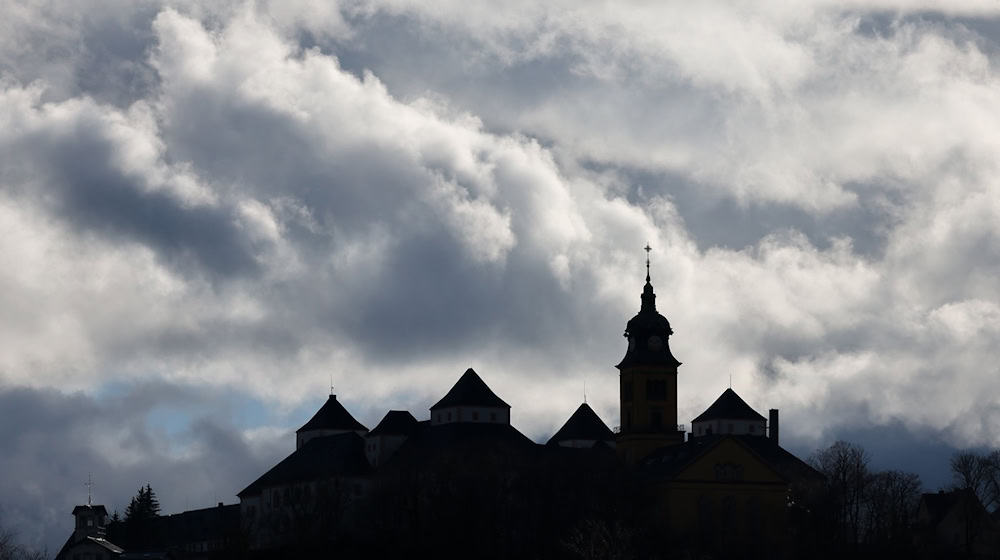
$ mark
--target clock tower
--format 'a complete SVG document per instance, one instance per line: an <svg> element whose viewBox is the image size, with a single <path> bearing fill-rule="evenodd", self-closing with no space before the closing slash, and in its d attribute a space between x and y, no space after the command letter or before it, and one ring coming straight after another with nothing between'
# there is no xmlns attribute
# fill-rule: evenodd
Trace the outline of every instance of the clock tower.
<svg viewBox="0 0 1000 560"><path fill-rule="evenodd" d="M684 430L677 430L677 377L679 362L670 352L669 337L673 332L667 319L656 311L655 296L649 273L649 253L651 249L647 244L647 270L646 281L641 297L640 312L628 321L624 335L628 342L626 354L616 367L620 372L620 432L617 438L617 448L627 464L634 464L657 448L684 442Z"/></svg>

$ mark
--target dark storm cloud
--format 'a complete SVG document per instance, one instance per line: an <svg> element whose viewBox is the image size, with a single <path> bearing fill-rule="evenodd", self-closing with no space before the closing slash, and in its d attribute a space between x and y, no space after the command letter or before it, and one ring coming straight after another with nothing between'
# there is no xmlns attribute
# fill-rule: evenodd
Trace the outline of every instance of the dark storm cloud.
<svg viewBox="0 0 1000 560"><path fill-rule="evenodd" d="M0 423L0 445L5 451L0 460L0 491L4 528L18 531L21 539L32 547L46 547L53 555L71 530L70 510L85 500L87 490L83 484L91 472L95 481L94 500L121 513L138 487L150 482L166 512L214 506L216 501L235 502L235 494L290 449L291 438L255 440L251 442L230 423L211 410L225 399L189 388L156 384L132 387L118 396L97 399L79 394L64 394L54 390L7 389L0 391L0 409L8 420ZM194 416L171 436L148 414L157 408L174 407ZM186 450L178 457L170 450L180 444Z"/></svg>
<svg viewBox="0 0 1000 560"><path fill-rule="evenodd" d="M130 176L114 166L115 151L121 148L102 136L102 122L85 116L65 129L46 131L24 139L7 152L6 157L33 161L36 178L45 177L43 182L35 184L45 190L30 193L51 206L56 213L80 230L118 240L133 240L151 248L169 264L196 273L200 270L214 275L253 274L256 266L249 243L239 231L229 210L223 207L189 206L166 192L143 189L140 183L144 178L134 174Z"/></svg>

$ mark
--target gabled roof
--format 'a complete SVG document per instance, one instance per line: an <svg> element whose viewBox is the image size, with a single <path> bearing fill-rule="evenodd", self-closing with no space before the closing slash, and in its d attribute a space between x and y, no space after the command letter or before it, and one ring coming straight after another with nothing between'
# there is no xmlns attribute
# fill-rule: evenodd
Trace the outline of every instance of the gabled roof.
<svg viewBox="0 0 1000 560"><path fill-rule="evenodd" d="M469 368L443 398L430 408L431 411L442 408L458 406L474 406L510 408L510 406L495 394L476 373L473 369Z"/></svg>
<svg viewBox="0 0 1000 560"><path fill-rule="evenodd" d="M410 435L418 426L418 422L409 411L390 410L374 429L369 432L367 436L384 435Z"/></svg>
<svg viewBox="0 0 1000 560"><path fill-rule="evenodd" d="M239 493L239 497L259 493L263 487L288 484L305 481L330 478L337 476L354 476L367 474L371 469L364 452L365 440L354 431L341 434L317 437L311 439Z"/></svg>
<svg viewBox="0 0 1000 560"><path fill-rule="evenodd" d="M297 430L296 433L315 430L341 430L354 431L356 430L367 431L366 427L360 423L337 401L336 396L331 394L326 402L307 423Z"/></svg>
<svg viewBox="0 0 1000 560"><path fill-rule="evenodd" d="M988 514L978 498L971 489L965 488L947 492L941 491L937 493L923 493L921 499L927 511L929 517L927 521L931 527L936 527L955 506L972 507L977 514L983 515Z"/></svg>
<svg viewBox="0 0 1000 560"><path fill-rule="evenodd" d="M733 440L744 447L787 482L817 482L823 480L823 475L791 453L782 448L771 439L766 437L743 435L717 435L697 437L681 444L664 447L652 453L640 462L640 470L648 476L672 480L700 457L726 440Z"/></svg>
<svg viewBox="0 0 1000 560"><path fill-rule="evenodd" d="M103 515L107 516L107 511L104 505L78 505L73 508L72 515L76 516L80 511L92 510L96 514Z"/></svg>
<svg viewBox="0 0 1000 560"><path fill-rule="evenodd" d="M740 397L730 387L707 409L700 415L693 420L693 422L721 419L746 420L767 420L753 409Z"/></svg>
<svg viewBox="0 0 1000 560"><path fill-rule="evenodd" d="M608 427L599 417L588 404L582 403L565 423L548 441L547 445L555 445L562 441L575 440L615 441L614 435Z"/></svg>

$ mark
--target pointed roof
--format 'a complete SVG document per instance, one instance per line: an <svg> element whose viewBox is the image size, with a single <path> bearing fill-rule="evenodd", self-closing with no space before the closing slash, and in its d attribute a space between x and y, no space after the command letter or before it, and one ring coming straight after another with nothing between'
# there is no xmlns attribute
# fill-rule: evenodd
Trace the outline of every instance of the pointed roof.
<svg viewBox="0 0 1000 560"><path fill-rule="evenodd" d="M655 303L656 295L653 288L649 271L648 252L652 249L647 245L647 273L641 297L640 311L628 321L624 334L632 341L624 357L616 367L620 369L632 366L654 366L675 368L682 364L672 354L669 345L669 338L673 333L669 321L657 311ZM659 343L651 344L652 339L659 339Z"/></svg>
<svg viewBox="0 0 1000 560"><path fill-rule="evenodd" d="M442 408L458 406L475 406L511 408L508 404L498 397L483 381L473 369L469 368L443 398L430 408L431 411Z"/></svg>
<svg viewBox="0 0 1000 560"><path fill-rule="evenodd" d="M736 392L729 388L706 410L691 422L696 422L719 419L748 420L759 420L764 421L766 419L749 406Z"/></svg>
<svg viewBox="0 0 1000 560"><path fill-rule="evenodd" d="M582 403L565 423L548 441L547 445L553 445L563 441L576 440L614 441L614 434L587 403Z"/></svg>
<svg viewBox="0 0 1000 560"><path fill-rule="evenodd" d="M296 433L315 430L342 430L351 431L360 430L367 431L367 428L356 420L337 400L335 395L331 394L326 402L307 423L297 430Z"/></svg>
<svg viewBox="0 0 1000 560"><path fill-rule="evenodd" d="M312 438L236 495L242 498L247 495L258 494L265 487L285 485L302 481L322 479L337 476L355 476L367 474L371 469L364 452L365 439L353 432Z"/></svg>
<svg viewBox="0 0 1000 560"><path fill-rule="evenodd" d="M409 411L390 410L374 429L369 432L367 436L386 435L410 435L418 426L418 422Z"/></svg>

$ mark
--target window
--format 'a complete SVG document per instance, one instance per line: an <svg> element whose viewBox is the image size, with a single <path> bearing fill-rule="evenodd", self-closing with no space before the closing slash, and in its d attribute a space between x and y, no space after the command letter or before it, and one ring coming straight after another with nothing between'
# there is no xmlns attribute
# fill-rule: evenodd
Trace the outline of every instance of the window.
<svg viewBox="0 0 1000 560"><path fill-rule="evenodd" d="M452 416L451 412L448 412L447 415L447 420L451 422Z"/></svg>
<svg viewBox="0 0 1000 560"><path fill-rule="evenodd" d="M633 399L633 385L631 381L627 381L622 383L622 400L626 402L631 402Z"/></svg>
<svg viewBox="0 0 1000 560"><path fill-rule="evenodd" d="M649 424L651 429L662 429L662 410L656 407L651 407L649 414Z"/></svg>
<svg viewBox="0 0 1000 560"><path fill-rule="evenodd" d="M626 411L626 419L625 426L630 429L632 424L632 412L633 411L630 410Z"/></svg>
<svg viewBox="0 0 1000 560"><path fill-rule="evenodd" d="M752 424L750 424L748 429L750 434L755 432L755 426Z"/></svg>
<svg viewBox="0 0 1000 560"><path fill-rule="evenodd" d="M646 389L647 399L652 400L666 400L666 380L656 380L652 379L646 381Z"/></svg>
<svg viewBox="0 0 1000 560"><path fill-rule="evenodd" d="M495 412L491 412L490 415L490 420L491 422L495 422L497 421L497 417Z"/></svg>
<svg viewBox="0 0 1000 560"><path fill-rule="evenodd" d="M732 423L731 423L727 425L728 430L727 433L733 433L734 431L734 427Z"/></svg>
<svg viewBox="0 0 1000 560"><path fill-rule="evenodd" d="M472 418L474 421L478 421L479 419L479 417L478 412L474 411L472 413Z"/></svg>

